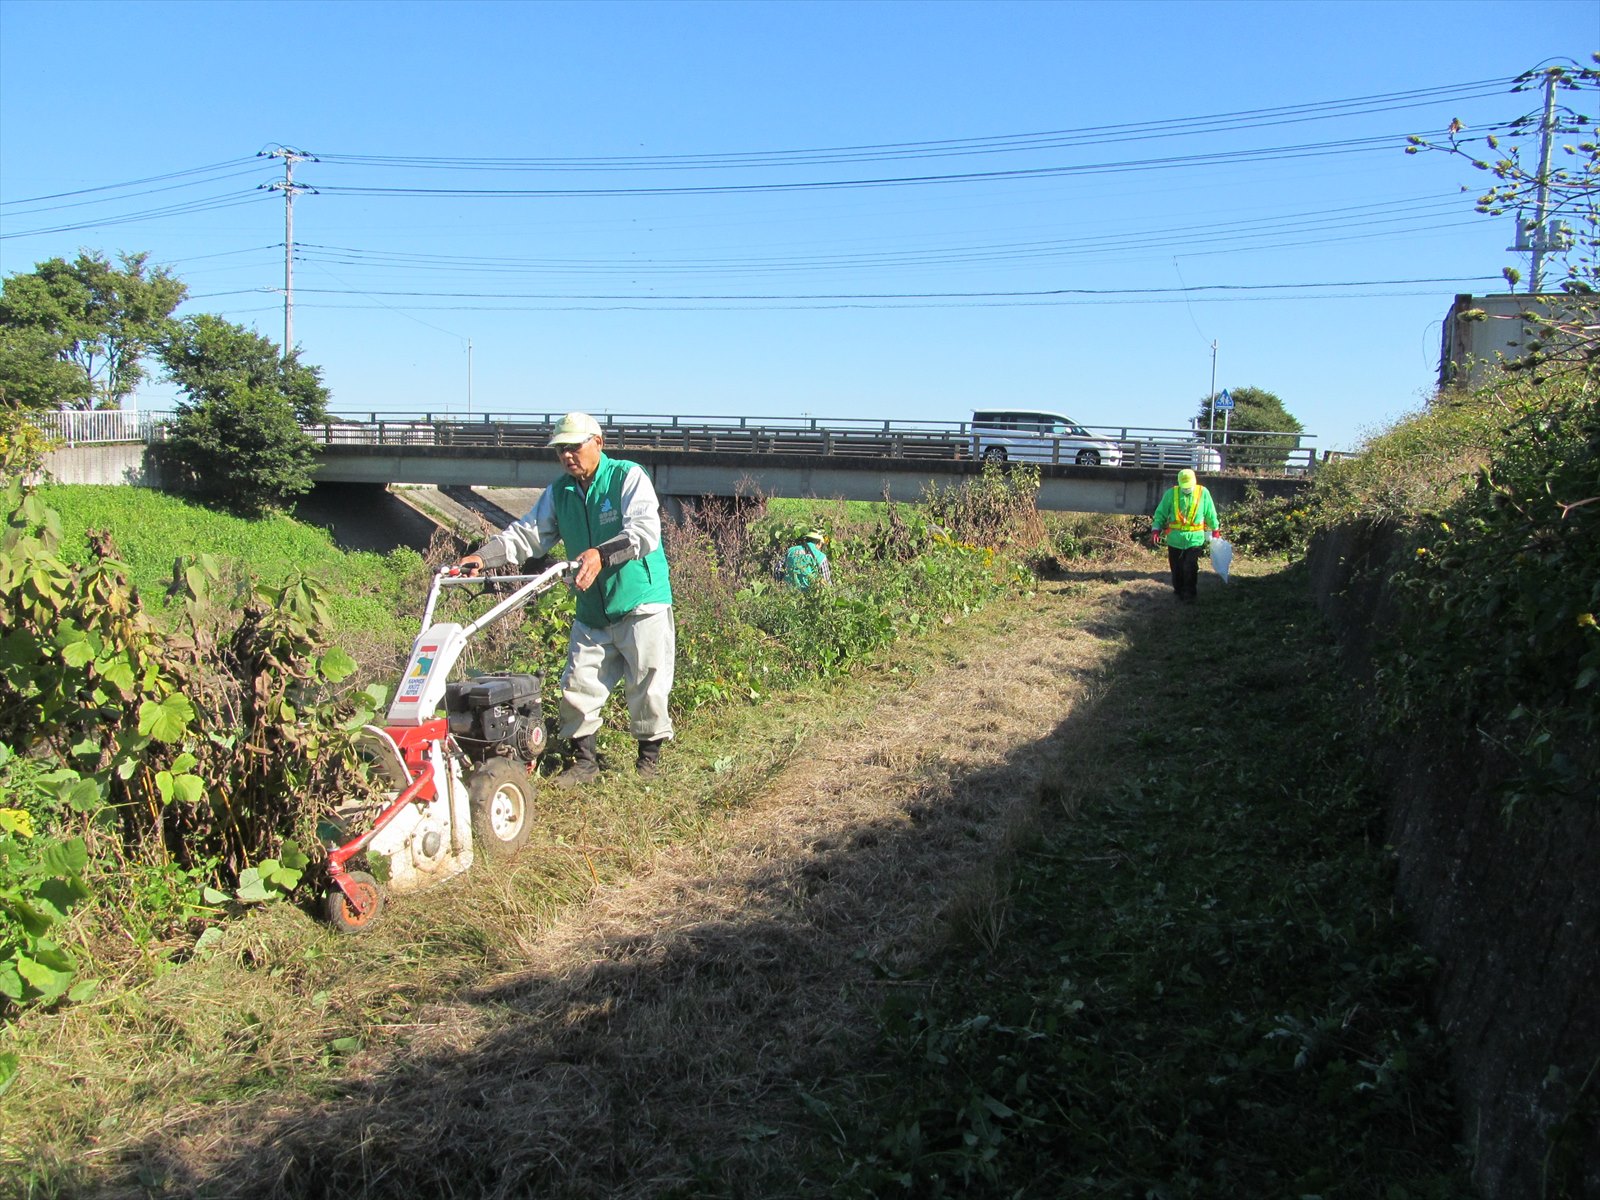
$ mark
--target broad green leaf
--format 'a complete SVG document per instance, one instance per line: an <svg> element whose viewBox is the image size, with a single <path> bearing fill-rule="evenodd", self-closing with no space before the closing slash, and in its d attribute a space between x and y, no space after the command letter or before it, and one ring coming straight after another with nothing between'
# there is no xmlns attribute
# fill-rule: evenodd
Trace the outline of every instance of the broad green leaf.
<svg viewBox="0 0 1600 1200"><path fill-rule="evenodd" d="M75 1003L84 1001L93 995L99 987L101 980L97 979L89 979L80 981L72 986L67 994L69 1000Z"/></svg>
<svg viewBox="0 0 1600 1200"><path fill-rule="evenodd" d="M63 875L75 875L81 873L87 865L88 859L86 844L82 838L73 838L63 842L55 842L45 848L40 859L42 865L52 873Z"/></svg>
<svg viewBox="0 0 1600 1200"><path fill-rule="evenodd" d="M209 954L219 947L225 936L222 929L217 926L209 926L202 932L195 945L196 954Z"/></svg>
<svg viewBox="0 0 1600 1200"><path fill-rule="evenodd" d="M131 697L134 692L134 671L132 666L123 656L99 661L95 664L97 672L103 680L117 688L124 697Z"/></svg>
<svg viewBox="0 0 1600 1200"><path fill-rule="evenodd" d="M75 669L81 668L93 660L95 656L94 649L87 639L80 635L79 637L63 646L61 650L61 658L63 663Z"/></svg>
<svg viewBox="0 0 1600 1200"><path fill-rule="evenodd" d="M271 898L271 893L262 877L261 872L258 868L252 867L244 869L240 874L236 898L242 902L250 903L263 902Z"/></svg>
<svg viewBox="0 0 1600 1200"><path fill-rule="evenodd" d="M195 804L204 798L207 789L203 778L194 774L186 774L175 777L175 786L176 798L181 802L187 804Z"/></svg>
<svg viewBox="0 0 1600 1200"><path fill-rule="evenodd" d="M103 802L103 792L100 783L92 778L81 778L62 790L58 795L75 813L86 813L96 810Z"/></svg>
<svg viewBox="0 0 1600 1200"><path fill-rule="evenodd" d="M16 962L17 972L27 984L37 992L41 1001L47 1003L59 997L71 983L73 973L70 969L63 970L47 965L28 955L19 953Z"/></svg>
<svg viewBox="0 0 1600 1200"><path fill-rule="evenodd" d="M285 867L302 872L309 863L309 859L294 840L286 839L280 853L280 860Z"/></svg>
<svg viewBox="0 0 1600 1200"><path fill-rule="evenodd" d="M172 743L180 740L195 717L194 707L186 697L180 694L173 694L161 702L145 701L139 705L138 732L163 742Z"/></svg>
<svg viewBox="0 0 1600 1200"><path fill-rule="evenodd" d="M319 665L322 675L331 682L339 682L355 671L358 665L355 660L336 646L323 655Z"/></svg>

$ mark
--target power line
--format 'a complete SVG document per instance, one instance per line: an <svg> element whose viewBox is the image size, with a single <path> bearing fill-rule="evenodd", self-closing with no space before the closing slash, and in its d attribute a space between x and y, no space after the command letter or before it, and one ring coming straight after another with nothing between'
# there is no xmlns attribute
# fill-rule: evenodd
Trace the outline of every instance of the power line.
<svg viewBox="0 0 1600 1200"><path fill-rule="evenodd" d="M71 191L9 201L0 201L0 208L21 204L29 204L133 187L230 168L255 161L247 157L246 159L232 159L206 166L190 168L122 183L104 185Z"/></svg>
<svg viewBox="0 0 1600 1200"><path fill-rule="evenodd" d="M1482 282L1499 276L1467 278L1454 276L1389 280L1326 281L1313 283L1213 284L1148 288L1066 288L1018 291L929 292L915 293L726 294L718 295L664 294L646 297L634 294L600 294L440 292L358 289L301 288L302 292L323 295L363 295L375 299L382 297L445 299L478 299L651 302L756 302L926 300L972 300L976 299L1182 295L1209 292L1286 292L1320 288L1392 286L1469 282Z"/></svg>
<svg viewBox="0 0 1600 1200"><path fill-rule="evenodd" d="M1502 94L1515 82L1510 77L1329 101L1184 118L983 137L791 150L725 152L704 154L553 158L451 157L325 153L318 156L326 163L428 170L552 171L695 170L869 162L1056 149L1084 144L1195 136L1401 110L1448 100L1458 101Z"/></svg>

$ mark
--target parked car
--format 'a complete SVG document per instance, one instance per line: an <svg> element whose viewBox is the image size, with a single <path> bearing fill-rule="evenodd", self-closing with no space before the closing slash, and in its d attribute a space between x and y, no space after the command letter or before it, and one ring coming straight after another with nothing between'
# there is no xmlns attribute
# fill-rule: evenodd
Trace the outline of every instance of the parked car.
<svg viewBox="0 0 1600 1200"><path fill-rule="evenodd" d="M973 413L972 429L976 439L976 455L984 461L1014 461L1116 466L1122 462L1122 451L1116 443L1093 435L1066 416L1052 411L1014 410L978 410Z"/></svg>

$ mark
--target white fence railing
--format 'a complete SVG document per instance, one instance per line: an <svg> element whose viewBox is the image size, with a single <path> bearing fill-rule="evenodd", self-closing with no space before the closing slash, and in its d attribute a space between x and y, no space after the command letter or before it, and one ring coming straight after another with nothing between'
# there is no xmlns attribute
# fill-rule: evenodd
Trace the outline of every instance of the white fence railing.
<svg viewBox="0 0 1600 1200"><path fill-rule="evenodd" d="M150 441L156 428L169 419L170 414L120 410L70 410L27 413L27 420L51 437L69 446L87 444Z"/></svg>

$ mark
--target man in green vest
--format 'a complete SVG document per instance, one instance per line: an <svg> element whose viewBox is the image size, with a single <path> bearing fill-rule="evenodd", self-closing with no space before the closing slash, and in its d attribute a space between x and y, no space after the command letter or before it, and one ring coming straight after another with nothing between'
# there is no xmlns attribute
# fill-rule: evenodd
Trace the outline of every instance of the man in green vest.
<svg viewBox="0 0 1600 1200"><path fill-rule="evenodd" d="M1217 513L1210 492L1197 482L1195 471L1186 468L1179 472L1177 485L1165 492L1152 517L1151 545L1159 546L1164 540L1167 547L1173 587L1177 600L1182 603L1194 603L1197 598L1198 563L1201 549L1220 532Z"/></svg>
<svg viewBox="0 0 1600 1200"><path fill-rule="evenodd" d="M565 474L544 490L528 513L459 561L469 576L484 568L523 562L547 553L558 540L564 544L566 557L581 564L573 581L578 593L567 662L561 678L560 732L571 744L574 760L555 781L561 787L591 782L600 773L595 742L603 706L618 682L623 685L632 731L638 743L636 766L641 775L657 771L661 747L673 734L667 707L675 665L675 626L667 561L663 550L658 496L640 465L605 455L603 432L592 416L574 411L560 419L548 444L556 450Z"/></svg>
<svg viewBox="0 0 1600 1200"><path fill-rule="evenodd" d="M810 589L815 582L827 583L831 581L831 567L823 547L826 540L825 530L811 529L799 543L789 547L785 553L784 564L784 581L790 586L802 591Z"/></svg>

